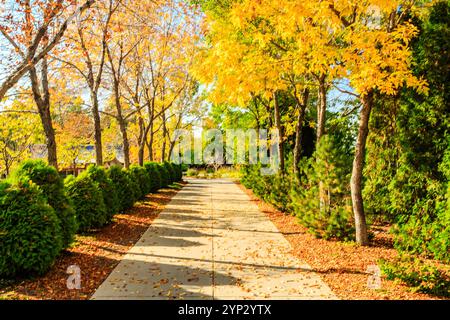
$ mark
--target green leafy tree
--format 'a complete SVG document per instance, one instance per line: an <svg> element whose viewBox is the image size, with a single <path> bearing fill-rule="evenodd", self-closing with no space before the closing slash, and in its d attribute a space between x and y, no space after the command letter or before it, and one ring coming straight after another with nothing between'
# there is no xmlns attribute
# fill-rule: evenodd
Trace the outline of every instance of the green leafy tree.
<svg viewBox="0 0 450 320"><path fill-rule="evenodd" d="M351 173L352 156L350 152L351 148L340 141L338 136L325 135L320 141L316 151L313 157L308 159L304 159L301 168L303 172L301 175L300 184L292 189L291 194L293 211L301 223L307 227L315 236L327 239L354 240L354 226L353 222L349 180ZM322 182L325 197L323 199L325 203L320 204L319 191L319 181Z"/></svg>
<svg viewBox="0 0 450 320"><path fill-rule="evenodd" d="M374 128L369 138L364 196L372 215L387 220L397 222L395 246L401 251L426 255L439 259L448 261L450 249L449 237L448 196L447 192L449 177L447 173L448 161L447 155L450 139L450 109L448 108L450 55L448 49L450 42L450 5L448 1L440 1L433 5L426 16L413 21L420 31L419 35L413 42L414 73L425 78L430 86L429 95L423 95L411 90L404 89L397 97L389 98L378 95L375 112L379 107L389 111L385 116L376 111L370 125Z"/></svg>

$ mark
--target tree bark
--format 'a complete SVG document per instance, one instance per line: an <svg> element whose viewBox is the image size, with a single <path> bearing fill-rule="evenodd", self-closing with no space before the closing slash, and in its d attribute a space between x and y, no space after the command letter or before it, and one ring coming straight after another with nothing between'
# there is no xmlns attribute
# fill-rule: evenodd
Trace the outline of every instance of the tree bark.
<svg viewBox="0 0 450 320"><path fill-rule="evenodd" d="M40 111L41 120L43 125L46 138L46 142L48 154L47 159L48 157L48 163L58 169L57 152L57 147L54 128L53 129L52 121L50 113L50 107L45 106L41 113Z"/></svg>
<svg viewBox="0 0 450 320"><path fill-rule="evenodd" d="M163 112L161 116L162 116L162 126L163 130L162 145L161 158L161 162L163 162L165 161L166 145L166 132L167 130L166 125L166 121L165 112Z"/></svg>
<svg viewBox="0 0 450 320"><path fill-rule="evenodd" d="M10 173L11 164L12 160L10 163L10 155L9 155L7 150L7 146L5 145L4 149L2 150L5 166L5 171L6 177L8 177ZM1 173L0 178L3 179L3 174L2 175Z"/></svg>
<svg viewBox="0 0 450 320"><path fill-rule="evenodd" d="M145 126L144 121L140 116L138 120L139 129L139 133L138 142L139 146L138 153L138 164L141 166L143 166L144 160L145 140L146 142L145 135Z"/></svg>
<svg viewBox="0 0 450 320"><path fill-rule="evenodd" d="M139 144L138 157L139 165L142 166L144 165L145 148L148 135L150 128L150 124L149 126L145 126L145 124L144 119L140 117L139 120Z"/></svg>
<svg viewBox="0 0 450 320"><path fill-rule="evenodd" d="M147 101L147 105L148 103L147 110L148 119L149 123L147 129L147 134L145 137L144 143L147 145L148 153L148 157L149 161L153 161L153 147L154 131L153 133L154 121L153 123L155 116L154 117L155 105L155 94L151 98L148 94L146 95ZM148 142L148 136L150 133L150 139Z"/></svg>
<svg viewBox="0 0 450 320"><path fill-rule="evenodd" d="M127 170L130 166L130 159L129 142L127 134L127 126L125 121L122 117L121 119L118 119L120 129L122 137L123 144L124 160L124 166Z"/></svg>
<svg viewBox="0 0 450 320"><path fill-rule="evenodd" d="M319 78L319 84L318 107L317 114L318 119L317 128L317 144L325 133L326 112L327 106L327 93L326 82L325 84L326 76L322 74Z"/></svg>
<svg viewBox="0 0 450 320"><path fill-rule="evenodd" d="M96 159L96 163L99 167L103 165L103 156L102 149L103 151L102 143L102 139L101 120L99 112L99 108L98 97L97 92L93 91L91 91L92 112L94 123L94 137L95 141Z"/></svg>
<svg viewBox="0 0 450 320"><path fill-rule="evenodd" d="M114 88L115 102L117 113L117 119L122 137L123 148L124 156L124 166L127 170L128 169L130 165L129 142L127 132L127 124L125 119L123 116L122 111L122 107L120 99L120 94L119 85L118 81L114 80Z"/></svg>
<svg viewBox="0 0 450 320"><path fill-rule="evenodd" d="M279 137L278 152L280 160L279 164L280 166L280 172L283 174L285 171L284 155L283 138L283 129L281 123L280 109L277 97L277 92L273 92L274 106L274 113L275 127L278 129L279 133Z"/></svg>
<svg viewBox="0 0 450 320"><path fill-rule="evenodd" d="M149 155L149 161L154 161L153 152L154 133L153 130L153 121L150 125L150 137L149 142L147 146Z"/></svg>
<svg viewBox="0 0 450 320"><path fill-rule="evenodd" d="M318 77L319 84L318 99L317 118L318 116L317 123L317 135L316 146L318 147L321 139L325 133L326 112L327 106L327 97L326 76L327 75L323 74ZM327 200L327 192L324 185L323 181L319 181L319 192L320 210L325 211L330 206L327 206L328 201Z"/></svg>
<svg viewBox="0 0 450 320"><path fill-rule="evenodd" d="M296 136L294 150L294 164L293 162L294 169L294 173L297 178L299 178L299 168L298 166L300 161L301 155L302 133L302 129L303 127L306 108L308 102L309 94L309 89L305 88L303 92L301 100L296 97L297 102L297 106L299 113L297 119L296 132Z"/></svg>
<svg viewBox="0 0 450 320"><path fill-rule="evenodd" d="M126 56L123 52L123 43L119 43L120 51L120 55L118 60L117 67L115 67L114 61L111 53L108 46L106 46L106 52L110 63L112 75L113 85L113 89L117 114L116 119L118 122L122 137L123 148L124 156L124 166L127 170L130 165L130 157L129 142L127 132L127 121L123 115L123 111L121 103L120 86L121 77L122 65Z"/></svg>
<svg viewBox="0 0 450 320"><path fill-rule="evenodd" d="M362 98L362 108L360 115L358 134L356 144L351 180L351 192L353 209L355 222L356 236L356 241L361 245L366 246L369 244L366 220L364 209L362 194L362 184L363 170L366 147L366 143L369 130L369 124L370 116L373 105L373 92L371 91Z"/></svg>
<svg viewBox="0 0 450 320"><path fill-rule="evenodd" d="M170 136L169 139L169 147L168 158L167 156L168 161L171 161L171 155L172 157L173 150L175 146L175 141L171 141Z"/></svg>
<svg viewBox="0 0 450 320"><path fill-rule="evenodd" d="M37 106L46 139L47 153L48 164L58 169L57 153L57 148L55 134L52 121L50 107L50 96L48 84L48 68L47 59L43 57L41 64L41 78L39 79L36 69L34 66L30 68L30 78L32 85L33 98Z"/></svg>
<svg viewBox="0 0 450 320"><path fill-rule="evenodd" d="M141 145L139 146L138 157L138 161L140 166L143 166L144 164L144 152L145 148L143 147L146 145Z"/></svg>

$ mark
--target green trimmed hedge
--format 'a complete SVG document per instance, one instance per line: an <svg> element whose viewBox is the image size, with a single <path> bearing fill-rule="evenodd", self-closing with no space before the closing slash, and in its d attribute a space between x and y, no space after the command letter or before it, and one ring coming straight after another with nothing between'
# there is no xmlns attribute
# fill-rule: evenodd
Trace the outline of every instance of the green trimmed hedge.
<svg viewBox="0 0 450 320"><path fill-rule="evenodd" d="M87 168L87 173L99 186L103 199L106 208L107 216L107 222L110 222L115 214L119 212L120 205L116 187L113 182L108 176L106 170L102 167L92 165Z"/></svg>
<svg viewBox="0 0 450 320"><path fill-rule="evenodd" d="M162 185L161 182L161 176L160 172L158 168L158 164L153 162L148 162L143 165L146 170L150 180L151 186L150 192L155 192L160 189Z"/></svg>
<svg viewBox="0 0 450 320"><path fill-rule="evenodd" d="M166 165L162 164L159 163L157 167L159 171L161 179L161 188L164 188L170 185L171 183L171 178L170 173L167 168Z"/></svg>
<svg viewBox="0 0 450 320"><path fill-rule="evenodd" d="M66 248L73 242L74 236L78 228L75 213L64 190L64 182L55 168L40 160L27 160L22 163L13 174L12 180L16 182L21 181L33 181L42 191L48 203L54 210L60 221L60 225L62 233L63 248Z"/></svg>
<svg viewBox="0 0 450 320"><path fill-rule="evenodd" d="M130 181L130 185L131 191L129 195L133 197L133 204L129 207L132 207L136 201L137 201L142 198L143 191L141 189L138 179L135 174L129 170L125 170L125 172L127 175Z"/></svg>
<svg viewBox="0 0 450 320"><path fill-rule="evenodd" d="M173 177L172 178L173 182L178 182L182 181L183 171L182 166L178 164L172 163L168 163L168 164L171 168Z"/></svg>
<svg viewBox="0 0 450 320"><path fill-rule="evenodd" d="M79 225L79 231L84 232L104 226L108 221L108 215L105 204L103 199L103 195L100 189L99 184L92 179L87 172L84 172L76 178L72 176L67 177L65 181L65 185L68 195L72 202L74 208L76 212Z"/></svg>
<svg viewBox="0 0 450 320"><path fill-rule="evenodd" d="M0 277L8 277L28 275L41 275L49 269L63 247L63 234L60 221L53 208L47 204L47 200L40 188L31 181L26 183L20 182L13 184L5 182L0 182Z"/></svg>
<svg viewBox="0 0 450 320"><path fill-rule="evenodd" d="M151 183L150 178L145 168L135 165L134 165L129 168L130 177L135 184L136 191L136 200L143 198L146 195L151 192Z"/></svg>
<svg viewBox="0 0 450 320"><path fill-rule="evenodd" d="M117 193L119 202L119 211L123 211L133 206L135 201L134 196L135 191L133 189L133 184L128 175L126 171L119 166L113 166L107 170L107 175L111 180Z"/></svg>
<svg viewBox="0 0 450 320"><path fill-rule="evenodd" d="M177 181L177 174L175 170L175 169L172 164L168 162L164 162L163 165L167 170L169 174L169 184L171 184Z"/></svg>
<svg viewBox="0 0 450 320"><path fill-rule="evenodd" d="M181 166L169 163L159 163L149 162L143 167L133 165L129 170L114 166L106 170L102 167L93 165L77 177L70 176L63 180L56 169L39 160L24 161L7 181L0 181L0 277L40 275L48 271L59 253L71 244L77 231L84 232L101 227L110 222L114 215L133 206L135 201L182 178Z"/></svg>

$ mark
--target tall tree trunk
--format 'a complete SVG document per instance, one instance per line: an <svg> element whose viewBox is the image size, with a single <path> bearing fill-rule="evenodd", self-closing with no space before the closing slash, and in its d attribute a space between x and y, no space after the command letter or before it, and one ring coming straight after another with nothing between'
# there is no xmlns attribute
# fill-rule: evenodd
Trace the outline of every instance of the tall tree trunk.
<svg viewBox="0 0 450 320"><path fill-rule="evenodd" d="M145 148L143 147L146 145L141 145L139 146L138 155L138 161L140 166L143 166L144 164L144 152Z"/></svg>
<svg viewBox="0 0 450 320"><path fill-rule="evenodd" d="M4 146L6 147L2 150L5 166L5 171L6 177L8 177L10 173L11 164L12 160L7 150L7 146ZM3 179L3 174L1 174L0 177L0 179ZM11 163L10 161L11 159Z"/></svg>
<svg viewBox="0 0 450 320"><path fill-rule="evenodd" d="M309 91L306 87L303 92L301 100L296 97L298 111L299 113L297 119L296 132L296 136L294 150L294 164L293 162L294 169L294 173L297 178L299 178L299 164L301 156L302 132L303 127L306 108L308 101L309 95Z"/></svg>
<svg viewBox="0 0 450 320"><path fill-rule="evenodd" d="M175 142L177 141L172 141L170 138L170 134L169 137L169 147L168 158L167 156L168 161L171 161L172 154L175 146Z"/></svg>
<svg viewBox="0 0 450 320"><path fill-rule="evenodd" d="M108 25L113 11L111 6L106 21L106 25L103 31L102 44L102 48L98 70L96 75L94 75L94 67L90 56L90 52L87 47L84 38L83 29L80 24L78 28L78 33L86 67L87 67L88 73L86 78L90 91L90 97L92 106L91 110L94 122L94 134L96 158L96 164L100 166L103 165L103 155L101 121L99 111L98 92L102 79L107 47L106 42L107 25ZM112 5L111 1L109 5Z"/></svg>
<svg viewBox="0 0 450 320"><path fill-rule="evenodd" d="M150 125L150 138L147 146L149 155L149 161L154 161L153 152L154 133L153 130L153 121Z"/></svg>
<svg viewBox="0 0 450 320"><path fill-rule="evenodd" d="M362 108L360 115L358 134L356 143L355 154L351 179L351 192L356 232L356 242L365 246L369 244L366 220L364 209L362 194L362 181L366 144L369 128L369 124L370 116L373 105L373 91L371 91L362 98Z"/></svg>
<svg viewBox="0 0 450 320"><path fill-rule="evenodd" d="M138 157L139 165L142 166L144 165L144 157L145 145L141 145L139 146Z"/></svg>
<svg viewBox="0 0 450 320"><path fill-rule="evenodd" d="M47 153L48 163L58 169L57 152L57 147L55 135L55 131L53 127L50 108L50 96L48 82L48 69L47 58L43 58L41 64L41 78L39 78L35 67L30 68L30 78L32 85L33 98L37 106L46 139Z"/></svg>
<svg viewBox="0 0 450 320"><path fill-rule="evenodd" d="M124 156L124 166L127 170L130 165L130 157L129 142L127 132L127 121L123 115L123 111L121 103L120 85L122 77L122 66L126 56L123 51L123 44L121 41L119 44L120 51L120 55L116 67L114 61L114 60L108 46L106 44L105 48L108 59L110 63L112 75L113 85L113 89L117 114L116 119L118 122L122 137L123 148Z"/></svg>
<svg viewBox="0 0 450 320"><path fill-rule="evenodd" d="M127 132L127 125L122 113L122 108L120 100L119 84L115 79L114 87L115 101L117 113L117 119L122 137L123 148L124 156L124 167L128 169L130 165L130 159L129 142Z"/></svg>
<svg viewBox="0 0 450 320"><path fill-rule="evenodd" d="M279 133L279 139L278 150L279 158L280 171L282 174L285 172L284 157L283 136L283 129L281 123L280 109L277 97L277 93L276 90L273 94L274 104L274 113L275 127L278 129Z"/></svg>
<svg viewBox="0 0 450 320"><path fill-rule="evenodd" d="M123 118L118 120L123 142L124 162L124 167L128 169L130 165L130 159L129 142L127 134L127 126L125 121Z"/></svg>
<svg viewBox="0 0 450 320"><path fill-rule="evenodd" d="M39 108L39 112L44 129L48 154L48 163L58 169L57 152L57 147L55 135L55 131L53 127L50 111L50 105L44 105Z"/></svg>
<svg viewBox="0 0 450 320"><path fill-rule="evenodd" d="M96 164L100 166L104 165L103 164L103 156L102 149L103 151L102 142L101 120L99 112L98 93L93 90L91 90L91 94L92 112L94 123L94 137L95 141L96 159Z"/></svg>
<svg viewBox="0 0 450 320"><path fill-rule="evenodd" d="M326 76L322 74L319 78L319 86L318 103L317 118L318 116L317 129L317 144L325 133L326 112L327 106L327 89L325 79L326 81Z"/></svg>
<svg viewBox="0 0 450 320"><path fill-rule="evenodd" d="M147 139L148 137L148 133L145 140L146 145L147 143L148 153L148 157L149 161L153 161L153 144L154 134L153 130L154 124L154 116L155 102L155 98L154 95L152 99L147 99L148 105L148 117L149 119L148 132L150 134L150 138L149 142Z"/></svg>
<svg viewBox="0 0 450 320"><path fill-rule="evenodd" d="M326 76L327 75L323 74L318 77L319 85L318 97L317 120L317 135L316 146L318 147L321 139L325 133L326 112L327 106L327 97ZM319 196L320 210L324 211L328 210L329 204L329 199L327 202L327 192L325 189L324 183L321 179L319 182Z"/></svg>
<svg viewBox="0 0 450 320"><path fill-rule="evenodd" d="M167 130L166 125L166 121L165 112L163 112L162 115L162 124L163 132L162 145L161 158L161 162L163 162L165 161L166 145L166 134Z"/></svg>
<svg viewBox="0 0 450 320"><path fill-rule="evenodd" d="M145 127L144 120L140 117L138 121L139 125L139 134L138 141L139 145L138 154L138 162L140 166L143 166L144 162L144 158L145 142L146 141L145 134Z"/></svg>
<svg viewBox="0 0 450 320"><path fill-rule="evenodd" d="M150 130L150 126L146 127L143 118L139 117L139 144L138 157L139 165L142 166L144 165L145 148L149 131Z"/></svg>
<svg viewBox="0 0 450 320"><path fill-rule="evenodd" d="M153 131L150 135L150 137L147 148L148 148L149 157L149 161L154 161L153 152L153 143L154 139L154 135Z"/></svg>

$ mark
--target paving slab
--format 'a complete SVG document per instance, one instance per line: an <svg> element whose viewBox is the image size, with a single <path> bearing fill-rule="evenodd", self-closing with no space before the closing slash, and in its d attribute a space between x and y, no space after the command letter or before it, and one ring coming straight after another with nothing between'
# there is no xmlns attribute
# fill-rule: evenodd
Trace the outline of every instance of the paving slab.
<svg viewBox="0 0 450 320"><path fill-rule="evenodd" d="M338 299L330 289L308 265L291 254L292 247L275 226L234 182L224 179L207 180L191 179L188 184L176 195L135 245L125 256L91 298L95 300L126 299L209 299Z"/></svg>

